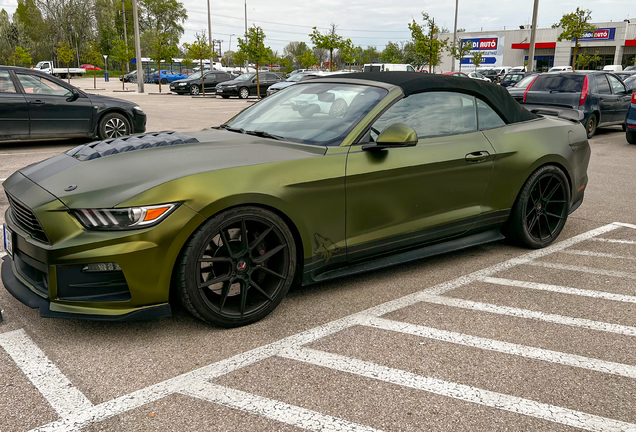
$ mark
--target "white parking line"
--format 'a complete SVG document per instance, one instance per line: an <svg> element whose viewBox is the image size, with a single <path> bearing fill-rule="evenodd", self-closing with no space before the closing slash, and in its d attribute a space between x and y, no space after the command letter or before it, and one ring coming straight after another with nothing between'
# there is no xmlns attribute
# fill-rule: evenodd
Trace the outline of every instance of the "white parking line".
<svg viewBox="0 0 636 432"><path fill-rule="evenodd" d="M573 288L553 285L539 283L522 281L499 278L488 277L483 279L483 282L493 284L506 286L523 288L567 294L610 300L628 303L636 303L636 296L632 296L605 292L601 291L590 290Z"/></svg>
<svg viewBox="0 0 636 432"><path fill-rule="evenodd" d="M409 372L339 355L306 348L286 350L278 355L286 358L382 381L473 403L579 428L590 431L615 432L636 431L636 425L535 401L429 377L425 377Z"/></svg>
<svg viewBox="0 0 636 432"><path fill-rule="evenodd" d="M526 263L526 265L542 267L561 270L569 270L578 272L594 274L630 279L636 279L636 274L632 273L596 268L584 266L569 265L565 264L554 263L539 261L534 261Z"/></svg>
<svg viewBox="0 0 636 432"><path fill-rule="evenodd" d="M46 356L22 329L0 334L0 345L9 354L19 367L57 413L62 417L68 417L80 411L92 408L93 405Z"/></svg>
<svg viewBox="0 0 636 432"><path fill-rule="evenodd" d="M636 257L630 257L618 255L610 253L606 253L596 252L581 250L576 250L565 250L560 252L562 253L574 255L587 256L605 258L619 259L630 260L636 260Z"/></svg>
<svg viewBox="0 0 636 432"><path fill-rule="evenodd" d="M379 430L296 406L226 387L204 382L182 391L180 393L232 408L261 416L297 427L316 432L375 432Z"/></svg>
<svg viewBox="0 0 636 432"><path fill-rule="evenodd" d="M625 326L621 325L564 316L517 308L477 302L449 297L433 296L423 293L420 296L421 301L436 304L497 314L523 318L534 319L559 324L613 333L630 336L636 336L636 327Z"/></svg>
<svg viewBox="0 0 636 432"><path fill-rule="evenodd" d="M629 244L636 245L636 241L630 240L615 239L611 239L601 238L596 237L594 238L589 239L591 240L601 242L613 243L622 244Z"/></svg>
<svg viewBox="0 0 636 432"><path fill-rule="evenodd" d="M455 344L524 357L574 367L631 378L636 378L636 366L628 365L554 351L511 343L443 330L402 322L394 321L381 318L370 317L366 325L375 328L438 340Z"/></svg>

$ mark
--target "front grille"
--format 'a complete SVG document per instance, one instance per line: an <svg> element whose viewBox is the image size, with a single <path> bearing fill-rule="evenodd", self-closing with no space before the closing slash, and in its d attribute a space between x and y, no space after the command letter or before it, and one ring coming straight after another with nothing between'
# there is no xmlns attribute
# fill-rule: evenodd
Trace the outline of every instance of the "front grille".
<svg viewBox="0 0 636 432"><path fill-rule="evenodd" d="M32 237L42 242L49 243L49 241L42 227L34 213L26 206L7 193L8 198L12 214L17 224L31 234Z"/></svg>

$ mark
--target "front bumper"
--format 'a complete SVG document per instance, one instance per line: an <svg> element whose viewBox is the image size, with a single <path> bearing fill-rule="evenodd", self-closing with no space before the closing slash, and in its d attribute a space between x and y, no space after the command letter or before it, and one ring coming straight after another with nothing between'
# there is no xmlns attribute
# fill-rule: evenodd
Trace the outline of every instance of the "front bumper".
<svg viewBox="0 0 636 432"><path fill-rule="evenodd" d="M217 87L216 89L216 93L217 95L226 96L237 96L239 95L238 88L234 88L230 89L222 87L221 88Z"/></svg>
<svg viewBox="0 0 636 432"><path fill-rule="evenodd" d="M134 113L133 120L133 125L134 133L144 133L146 130L147 117L145 113L141 114L135 111Z"/></svg>

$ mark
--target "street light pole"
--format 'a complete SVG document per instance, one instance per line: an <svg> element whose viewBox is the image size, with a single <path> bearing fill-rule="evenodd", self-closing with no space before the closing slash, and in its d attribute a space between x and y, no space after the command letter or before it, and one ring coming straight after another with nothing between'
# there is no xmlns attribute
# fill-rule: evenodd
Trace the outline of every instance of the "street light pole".
<svg viewBox="0 0 636 432"><path fill-rule="evenodd" d="M126 46L128 46L127 37L126 17L125 2L125 0L122 0L122 13L123 21L124 39ZM126 65L126 70L129 74L129 62L127 62Z"/></svg>
<svg viewBox="0 0 636 432"><path fill-rule="evenodd" d="M214 46L212 41L211 26L210 4L210 0L207 0L208 16L208 39L210 43L210 49L211 47L210 56L210 70L214 70L213 65L214 50Z"/></svg>
<svg viewBox="0 0 636 432"><path fill-rule="evenodd" d="M456 48L457 31L458 11L458 4L459 0L456 0L455 17L454 25L453 42L453 48L457 49ZM451 72L455 71L455 59L453 56L451 67ZM458 60L461 62L462 59Z"/></svg>
<svg viewBox="0 0 636 432"><path fill-rule="evenodd" d="M228 52L229 53L232 50L231 49L231 42L232 36L235 36L235 34L231 34L230 36L228 48ZM231 58L230 60L229 54L228 54L228 65L228 67L231 62Z"/></svg>
<svg viewBox="0 0 636 432"><path fill-rule="evenodd" d="M144 93L144 80L142 58L141 59L140 37L138 15L137 0L132 0L133 10L134 31L135 45L136 64L137 70L137 81L138 93Z"/></svg>
<svg viewBox="0 0 636 432"><path fill-rule="evenodd" d="M536 34L537 18L538 12L539 0L534 0L533 14L532 23L530 43L528 59L528 66L527 71L530 72L534 71L534 64L535 44Z"/></svg>

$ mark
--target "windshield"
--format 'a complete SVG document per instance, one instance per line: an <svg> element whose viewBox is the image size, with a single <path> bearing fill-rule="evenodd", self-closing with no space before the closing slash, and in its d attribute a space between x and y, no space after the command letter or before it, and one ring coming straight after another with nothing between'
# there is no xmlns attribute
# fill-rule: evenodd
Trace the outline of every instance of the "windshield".
<svg viewBox="0 0 636 432"><path fill-rule="evenodd" d="M255 75L256 74L243 74L235 78L235 80L240 81L248 81L252 79Z"/></svg>
<svg viewBox="0 0 636 432"><path fill-rule="evenodd" d="M624 81L624 83L629 91L636 91L636 76L632 76Z"/></svg>
<svg viewBox="0 0 636 432"><path fill-rule="evenodd" d="M200 79L201 77L201 72L199 71L200 72L196 72L190 75L189 76L188 78L196 79Z"/></svg>
<svg viewBox="0 0 636 432"><path fill-rule="evenodd" d="M530 75L532 76L528 76L522 79L517 83L516 83L514 87L517 88L525 88L535 79L536 75Z"/></svg>
<svg viewBox="0 0 636 432"><path fill-rule="evenodd" d="M297 82L301 80L305 75L302 73L296 73L288 78L286 81L291 82Z"/></svg>
<svg viewBox="0 0 636 432"><path fill-rule="evenodd" d="M338 145L351 130L388 92L384 89L361 85L329 83L302 83L289 87L283 92L276 93L247 109L225 125L228 130L264 136L273 134L273 138L313 145Z"/></svg>

